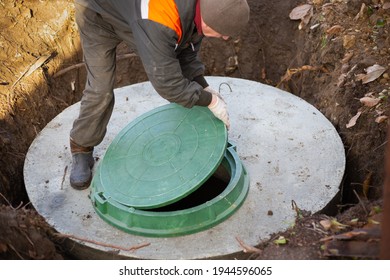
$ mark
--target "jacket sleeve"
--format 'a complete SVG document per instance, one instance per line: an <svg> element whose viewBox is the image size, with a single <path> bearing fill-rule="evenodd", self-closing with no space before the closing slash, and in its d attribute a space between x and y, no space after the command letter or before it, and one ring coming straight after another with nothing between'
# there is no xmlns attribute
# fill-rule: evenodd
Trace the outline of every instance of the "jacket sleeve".
<svg viewBox="0 0 390 280"><path fill-rule="evenodd" d="M167 27L161 25L152 21L142 20L135 21L132 27L133 34L137 45L137 50L149 79L155 89L162 97L170 102L179 104L190 109L193 105L207 106L211 100L210 92L204 91L202 85L194 81L195 76L203 74L203 68L198 66L200 62L196 57L184 55L178 55L175 51L177 37L174 31Z"/></svg>
<svg viewBox="0 0 390 280"><path fill-rule="evenodd" d="M192 81L196 81L198 83L205 89L208 85L208 84L204 77L204 72L205 68L203 63L199 60L199 53L201 42L201 36L194 36L198 37L189 45L185 49L181 50L178 56L183 74L187 78Z"/></svg>

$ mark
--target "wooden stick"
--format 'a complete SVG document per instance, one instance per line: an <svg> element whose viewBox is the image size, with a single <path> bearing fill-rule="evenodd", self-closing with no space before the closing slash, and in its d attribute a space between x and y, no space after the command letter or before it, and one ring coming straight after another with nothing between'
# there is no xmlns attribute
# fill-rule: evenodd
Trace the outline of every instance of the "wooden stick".
<svg viewBox="0 0 390 280"><path fill-rule="evenodd" d="M246 253L255 253L259 254L263 251L255 247L247 245L238 237L236 237L236 239L241 247L243 248L243 252Z"/></svg>
<svg viewBox="0 0 390 280"><path fill-rule="evenodd" d="M362 208L367 216L369 215L369 213L364 204L364 203L359 196L356 191L357 190L353 190L353 192L357 198Z"/></svg>
<svg viewBox="0 0 390 280"><path fill-rule="evenodd" d="M63 189L63 185L66 177L68 166L67 164L66 167L65 167L63 176L60 189L62 190Z"/></svg>

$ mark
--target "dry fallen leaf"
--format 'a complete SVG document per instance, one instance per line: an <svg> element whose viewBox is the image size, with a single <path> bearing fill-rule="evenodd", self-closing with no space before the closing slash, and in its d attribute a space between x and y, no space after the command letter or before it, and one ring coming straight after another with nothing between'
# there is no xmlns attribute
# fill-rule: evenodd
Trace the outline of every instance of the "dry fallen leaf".
<svg viewBox="0 0 390 280"><path fill-rule="evenodd" d="M368 193L371 186L372 178L373 173L371 172L369 172L366 177L364 181L363 180L362 189L363 193L366 198L368 197Z"/></svg>
<svg viewBox="0 0 390 280"><path fill-rule="evenodd" d="M368 97L375 98L374 92L369 92L365 94L365 97Z"/></svg>
<svg viewBox="0 0 390 280"><path fill-rule="evenodd" d="M364 18L367 13L368 8L367 7L365 3L362 3L359 13L356 15L354 19L357 20L361 18Z"/></svg>
<svg viewBox="0 0 390 280"><path fill-rule="evenodd" d="M305 26L309 24L311 17L312 19L313 14L313 10L311 10L309 14L308 14L303 18L302 19L298 27L299 30L302 30L304 27Z"/></svg>
<svg viewBox="0 0 390 280"><path fill-rule="evenodd" d="M312 0L313 4L318 5L322 5L324 0L313 0L313 2Z"/></svg>
<svg viewBox="0 0 390 280"><path fill-rule="evenodd" d="M384 116L380 116L375 119L376 124L377 123L381 123L387 120L389 118L387 116L383 115Z"/></svg>
<svg viewBox="0 0 390 280"><path fill-rule="evenodd" d="M291 11L289 15L290 19L293 20L301 20L300 25L299 23L298 29L300 30L309 23L313 15L313 6L309 4L304 4L299 6L298 6Z"/></svg>
<svg viewBox="0 0 390 280"><path fill-rule="evenodd" d="M346 228L348 226L343 224L342 224L335 219L323 219L325 220L321 220L320 223L323 228L328 231L329 230L334 231L332 232L337 232Z"/></svg>
<svg viewBox="0 0 390 280"><path fill-rule="evenodd" d="M385 2L387 3L384 3L382 8L385 10L388 9L390 9L390 2Z"/></svg>
<svg viewBox="0 0 390 280"><path fill-rule="evenodd" d="M345 49L349 49L353 47L354 45L355 47L356 41L356 36L354 35L344 35L343 40L343 46Z"/></svg>
<svg viewBox="0 0 390 280"><path fill-rule="evenodd" d="M345 54L343 60L342 58L342 63L344 64L349 62L353 56L354 54L354 52L352 51L350 51Z"/></svg>
<svg viewBox="0 0 390 280"><path fill-rule="evenodd" d="M367 235L367 231L366 233L365 231L360 229L357 229L352 231L331 236L320 239L320 241L340 240L350 240L358 236Z"/></svg>
<svg viewBox="0 0 390 280"><path fill-rule="evenodd" d="M386 70L386 68L377 64L373 64L375 65L369 67L365 70L367 74L358 74L357 77L357 81L359 81L361 80L363 84L365 84L373 81L380 77Z"/></svg>
<svg viewBox="0 0 390 280"><path fill-rule="evenodd" d="M330 230L330 229L332 225L331 221L327 219L323 220L321 220L320 223L322 227L326 230Z"/></svg>
<svg viewBox="0 0 390 280"><path fill-rule="evenodd" d="M274 240L274 243L277 245L283 245L287 244L288 241L287 240L284 236L278 236L280 237L276 240Z"/></svg>
<svg viewBox="0 0 390 280"><path fill-rule="evenodd" d="M339 231L344 229L348 227L348 226L343 224L339 222L335 219L331 219L331 229L334 231Z"/></svg>
<svg viewBox="0 0 390 280"><path fill-rule="evenodd" d="M331 14L333 9L334 5L333 3L326 3L321 6L321 14L325 17L327 17L327 15Z"/></svg>
<svg viewBox="0 0 390 280"><path fill-rule="evenodd" d="M345 29L340 25L335 25L330 28L326 30L326 33L331 35L336 34L342 33L341 32Z"/></svg>
<svg viewBox="0 0 390 280"><path fill-rule="evenodd" d="M370 97L367 96L362 98L361 97L360 101L364 106L369 107L373 107L377 105L381 100L382 99Z"/></svg>
<svg viewBox="0 0 390 280"><path fill-rule="evenodd" d="M346 124L346 128L350 128L356 125L356 123L358 119L362 113L362 111L358 111L358 113L353 117L351 119L347 125Z"/></svg>
<svg viewBox="0 0 390 280"><path fill-rule="evenodd" d="M351 219L348 224L351 226L357 226L359 221L359 219L357 218L353 218L355 219Z"/></svg>
<svg viewBox="0 0 390 280"><path fill-rule="evenodd" d="M309 4L304 4L294 8L290 13L289 16L291 20L301 20L311 12L313 8L313 6Z"/></svg>
<svg viewBox="0 0 390 280"><path fill-rule="evenodd" d="M367 223L368 221L368 225L369 224L379 225L380 223L380 222L375 220L371 218L368 218Z"/></svg>
<svg viewBox="0 0 390 280"><path fill-rule="evenodd" d="M386 112L384 110L380 110L376 109L375 111L378 116L380 116L384 114Z"/></svg>
<svg viewBox="0 0 390 280"><path fill-rule="evenodd" d="M347 74L341 74L339 78L338 77L338 81L337 86L340 87L344 84L345 80L346 80Z"/></svg>

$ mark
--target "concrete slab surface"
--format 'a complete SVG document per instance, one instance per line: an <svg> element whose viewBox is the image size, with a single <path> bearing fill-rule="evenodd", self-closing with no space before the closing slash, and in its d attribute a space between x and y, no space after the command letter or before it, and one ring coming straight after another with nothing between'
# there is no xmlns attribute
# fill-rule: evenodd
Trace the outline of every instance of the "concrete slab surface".
<svg viewBox="0 0 390 280"><path fill-rule="evenodd" d="M70 106L50 122L39 134L31 145L26 158L24 169L25 184L31 202L36 209L58 232L75 236L74 243L83 249L78 250L75 245L75 254L79 253L79 257L92 259L105 258L154 259L221 259L228 258L243 250L236 238L240 239L246 244L253 246L269 238L270 234L284 230L293 225L296 213L292 208L292 200L301 209L313 212L321 211L338 193L345 167L345 156L343 144L333 125L315 108L305 101L289 93L257 82L240 79L223 77L207 77L209 84L215 89L220 91L228 105L231 122L231 126L228 138L237 145L237 152L250 175L250 186L248 196L240 209L231 217L213 228L197 233L178 237L164 238L150 238L128 234L106 223L96 214L89 198L90 190L79 191L72 189L69 183L69 176L71 165L71 157L69 149L69 134L73 121L78 114L80 103ZM95 156L98 160L103 158L106 149L121 129L138 116L166 103L154 90L149 82L144 82L115 90L116 104L105 139L95 150ZM120 250L98 245L98 243L123 248L149 243L146 247L133 251ZM94 243L78 240L80 239L90 240Z"/></svg>

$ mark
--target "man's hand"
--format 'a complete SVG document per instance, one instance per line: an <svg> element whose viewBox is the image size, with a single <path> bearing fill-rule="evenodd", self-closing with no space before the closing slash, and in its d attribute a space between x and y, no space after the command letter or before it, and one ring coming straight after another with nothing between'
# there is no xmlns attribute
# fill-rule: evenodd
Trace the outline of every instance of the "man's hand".
<svg viewBox="0 0 390 280"><path fill-rule="evenodd" d="M205 88L204 89L204 90L209 92L214 95L215 95L224 101L224 100L220 93L217 91L213 89L209 86Z"/></svg>
<svg viewBox="0 0 390 280"><path fill-rule="evenodd" d="M215 116L216 117L222 121L223 121L229 131L230 126L230 122L229 117L227 110L227 106L225 102L222 98L215 94L212 94L212 100L210 104L208 107L210 110Z"/></svg>

